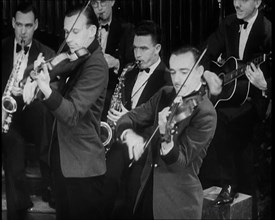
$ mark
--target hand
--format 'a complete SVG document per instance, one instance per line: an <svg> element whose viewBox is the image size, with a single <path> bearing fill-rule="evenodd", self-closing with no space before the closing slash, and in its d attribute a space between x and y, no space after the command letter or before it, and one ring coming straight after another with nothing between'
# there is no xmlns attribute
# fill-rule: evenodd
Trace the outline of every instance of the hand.
<svg viewBox="0 0 275 220"><path fill-rule="evenodd" d="M221 93L222 89L222 80L213 72L206 70L203 75L208 85L210 92L210 94L215 95L217 95Z"/></svg>
<svg viewBox="0 0 275 220"><path fill-rule="evenodd" d="M23 90L23 99L26 104L30 104L35 97L35 93L37 86L37 82L30 79L30 77L28 77L24 87Z"/></svg>
<svg viewBox="0 0 275 220"><path fill-rule="evenodd" d="M264 77L263 73L260 68L255 66L254 63L252 63L246 67L246 69L245 73L249 81L255 86L259 89L262 90L266 90L267 88L267 83Z"/></svg>
<svg viewBox="0 0 275 220"><path fill-rule="evenodd" d="M46 100L49 97L52 91L50 87L50 78L48 70L49 66L48 64L44 63L44 58L42 55L42 53L40 53L37 59L34 63L34 69L38 69L36 68L42 64L42 70L39 70L41 71L37 73L39 74L34 74L32 75L32 79L35 80L39 88L44 95Z"/></svg>
<svg viewBox="0 0 275 220"><path fill-rule="evenodd" d="M109 68L113 68L117 71L119 68L119 64L120 66L119 60L109 54L104 54L105 60L107 61L108 65Z"/></svg>
<svg viewBox="0 0 275 220"><path fill-rule="evenodd" d="M12 91L12 95L17 96L18 96L22 95L22 91L23 93L22 88L15 86L13 86L12 89L11 93Z"/></svg>
<svg viewBox="0 0 275 220"><path fill-rule="evenodd" d="M126 132L124 136L123 143L127 143L126 144L128 148L129 159L131 160L133 159L136 161L141 157L144 151L144 145L145 145L143 137L137 134L131 129L128 130L124 132Z"/></svg>
<svg viewBox="0 0 275 220"><path fill-rule="evenodd" d="M158 122L160 134L163 134L163 136L166 132L167 119L171 112L169 111L169 107L165 107L162 111L158 113Z"/></svg>
<svg viewBox="0 0 275 220"><path fill-rule="evenodd" d="M121 104L122 111L118 111L113 108L111 108L108 112L107 118L112 121L116 123L118 120L120 118L129 111Z"/></svg>

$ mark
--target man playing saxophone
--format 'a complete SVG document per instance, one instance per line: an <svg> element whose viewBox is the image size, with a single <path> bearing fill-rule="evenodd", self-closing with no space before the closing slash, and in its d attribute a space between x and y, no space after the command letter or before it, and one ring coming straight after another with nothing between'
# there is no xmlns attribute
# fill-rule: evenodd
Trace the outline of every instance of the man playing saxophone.
<svg viewBox="0 0 275 220"><path fill-rule="evenodd" d="M13 108L12 121L5 129L6 133L2 133L2 141L3 165L5 173L7 208L8 219L23 219L22 216L27 209L33 206L26 183L25 168L25 143L34 143L41 153L48 145L46 130L40 128L46 127L46 122L50 122L50 116L46 114L46 109L40 102L35 102L28 106L22 111L24 105L22 97L22 89L18 87L18 83L23 77L25 68L33 63L40 52L47 58L53 57L55 53L53 50L34 39L33 36L38 27L38 19L34 8L31 4L25 3L21 3L15 11L12 20L12 24L14 31L14 35L6 38L2 40L2 54L1 58L2 82L2 126L4 121L9 114L5 109ZM46 169L46 165L42 165L43 155L39 154L40 158L41 166L45 167L41 173L47 173ZM46 178L43 174L42 179ZM47 120L43 117L49 117Z"/></svg>
<svg viewBox="0 0 275 220"><path fill-rule="evenodd" d="M172 84L171 79L166 67L160 56L161 48L161 29L152 21L142 21L135 29L135 34L133 43L135 59L138 63L137 67L127 71L124 77L124 87L120 90L121 95L117 95L123 99L116 101L122 103L119 110L116 108L110 108L107 117L109 121L113 121L114 123L123 115L130 110L149 100L152 95L159 90L162 86ZM125 163L124 159L128 157L126 156L128 153L125 145L115 141L109 148L110 148L106 155L107 170L106 174L105 191L104 189L105 196L104 201L106 202L105 206L106 210L105 213L111 214L113 206L118 195L117 194L120 184L120 179L122 175ZM130 186L132 191L128 195L132 195L138 188L137 182L133 184L136 180L136 176L139 176L139 172L141 171L142 163L135 163L132 168L131 176L129 176L129 179L126 184ZM110 214L107 218L111 217ZM123 212L128 212L124 210Z"/></svg>

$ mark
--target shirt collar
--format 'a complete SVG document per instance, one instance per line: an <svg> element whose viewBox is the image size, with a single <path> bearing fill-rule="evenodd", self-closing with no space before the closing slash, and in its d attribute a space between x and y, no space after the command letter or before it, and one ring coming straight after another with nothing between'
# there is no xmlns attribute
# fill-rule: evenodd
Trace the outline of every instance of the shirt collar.
<svg viewBox="0 0 275 220"><path fill-rule="evenodd" d="M254 23L258 15L258 10L257 10L254 16L247 20L247 21L248 22L247 29L250 29Z"/></svg>
<svg viewBox="0 0 275 220"><path fill-rule="evenodd" d="M146 74L151 75L160 63L161 61L160 56L157 61L158 62L156 62L149 67L150 69L149 73Z"/></svg>

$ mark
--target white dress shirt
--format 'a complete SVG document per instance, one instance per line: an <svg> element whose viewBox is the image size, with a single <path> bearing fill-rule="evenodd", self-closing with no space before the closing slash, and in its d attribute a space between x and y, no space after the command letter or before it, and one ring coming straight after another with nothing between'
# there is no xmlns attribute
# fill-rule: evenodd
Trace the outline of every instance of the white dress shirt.
<svg viewBox="0 0 275 220"><path fill-rule="evenodd" d="M30 48L26 54L25 54L21 63L20 65L19 63L20 66L16 79L15 85L18 86L18 84L23 78L24 72L27 66L29 54ZM14 56L13 63L13 68L14 68L17 62L20 57L20 52L21 52L20 50L17 54L16 51L16 45L17 43L15 39L14 42L14 53L12 54L14 54L13 58ZM26 46L31 47L31 44L33 43L31 43L30 44Z"/></svg>
<svg viewBox="0 0 275 220"><path fill-rule="evenodd" d="M256 19L258 14L258 10L257 10L255 15L247 21L248 23L246 29L244 29L244 25L240 25L240 32L239 49L239 57L242 61L243 57L243 56L245 48L249 34L254 23Z"/></svg>
<svg viewBox="0 0 275 220"><path fill-rule="evenodd" d="M161 61L161 59L159 58L156 63L155 63L149 67L150 69L149 73L147 73L143 70L144 71L140 71L138 75L134 86L132 92L131 97L132 105L132 109L134 109L135 108L140 97L147 83L149 78L152 74Z"/></svg>
<svg viewBox="0 0 275 220"><path fill-rule="evenodd" d="M109 33L109 29L107 32L105 28L101 28L100 33L100 43L102 48L102 52L105 53L107 42L108 37ZM107 23L109 26L110 29L110 25L111 21Z"/></svg>

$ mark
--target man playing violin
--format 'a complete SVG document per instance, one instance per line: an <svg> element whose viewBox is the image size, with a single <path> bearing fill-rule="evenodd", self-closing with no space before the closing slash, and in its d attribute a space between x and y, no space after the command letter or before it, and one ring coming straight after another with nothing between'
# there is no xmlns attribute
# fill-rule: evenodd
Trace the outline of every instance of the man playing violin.
<svg viewBox="0 0 275 220"><path fill-rule="evenodd" d="M39 53L43 53L43 56L47 59L54 56L55 52L51 49L37 40L33 38L34 34L38 27L38 19L36 10L31 3L21 3L16 7L12 20L12 24L14 31L14 35L8 37L2 40L1 54L2 92L2 96L12 72L16 72L16 83L12 86L12 90L11 94L16 101L17 105L17 110L12 115L12 121L7 132L2 134L2 142L3 162L5 173L7 208L7 213L8 219L22 219L25 212L33 206L29 193L25 172L26 156L26 143L34 144L39 155L39 161L43 183L43 190L46 196L46 191L50 184L50 177L49 168L47 164L47 153L49 142L51 120L51 116L45 106L38 101L34 102L23 110L24 103L22 97L22 90L17 83L23 78L26 67L33 63ZM5 114L2 107L2 118Z"/></svg>
<svg viewBox="0 0 275 220"><path fill-rule="evenodd" d="M149 101L137 107L124 115L118 120L116 130L117 137L128 146L129 162L133 160L135 164L141 157L146 149L148 150L145 164L140 179L141 185L137 195L133 212L136 219L201 219L202 214L203 196L203 190L198 175L203 159L206 155L208 147L214 135L216 124L216 112L205 90L205 84L202 79L204 69L198 62L201 53L196 49L192 47L183 47L172 53L170 57L170 73L173 85L164 87L157 92ZM171 116L170 106L174 100L179 100L179 108L182 103L196 103L195 106L191 105L191 111L185 112L179 112ZM144 129L150 126L154 126L155 130L151 137L144 138L141 134ZM184 98L188 96L188 102ZM169 125L167 120L170 116Z"/></svg>
<svg viewBox="0 0 275 220"><path fill-rule="evenodd" d="M102 187L106 170L105 155L105 150L99 135L100 127L100 120L107 88L108 80L108 66L104 58L103 54L96 38L98 24L96 15L91 7L77 6L66 11L64 22L65 39L71 54L82 48L86 48L90 54L83 60L68 72L59 74L60 80L63 84L56 90L50 83L51 74L54 69L49 69L47 64L43 65L44 58L40 55L34 65L38 66L42 64L43 69L38 75L33 76L35 85L37 84L44 97L42 101L51 112L55 118L55 126L53 131L52 142L50 150L50 160L55 184L56 200L56 219L103 219L101 197L102 199ZM27 103L31 99L33 94L29 91L25 91L25 99ZM30 86L25 86L25 88L30 88Z"/></svg>

